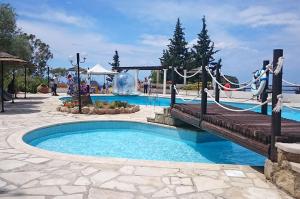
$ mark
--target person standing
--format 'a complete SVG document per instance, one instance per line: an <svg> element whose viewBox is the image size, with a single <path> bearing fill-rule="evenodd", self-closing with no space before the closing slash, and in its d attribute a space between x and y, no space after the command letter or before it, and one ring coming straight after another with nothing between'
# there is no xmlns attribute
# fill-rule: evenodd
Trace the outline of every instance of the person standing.
<svg viewBox="0 0 300 199"><path fill-rule="evenodd" d="M148 89L149 83L147 78L145 76L144 85L144 94L147 94L148 93Z"/></svg>
<svg viewBox="0 0 300 199"><path fill-rule="evenodd" d="M74 93L74 83L75 85L73 78L72 79L72 75L69 74L67 77L67 81L68 89L67 94L72 96Z"/></svg>
<svg viewBox="0 0 300 199"><path fill-rule="evenodd" d="M49 82L49 86L51 90L51 95L54 96L54 81L52 77Z"/></svg>
<svg viewBox="0 0 300 199"><path fill-rule="evenodd" d="M55 96L58 96L57 91L58 82L58 78L56 74L53 79L54 83L53 90Z"/></svg>

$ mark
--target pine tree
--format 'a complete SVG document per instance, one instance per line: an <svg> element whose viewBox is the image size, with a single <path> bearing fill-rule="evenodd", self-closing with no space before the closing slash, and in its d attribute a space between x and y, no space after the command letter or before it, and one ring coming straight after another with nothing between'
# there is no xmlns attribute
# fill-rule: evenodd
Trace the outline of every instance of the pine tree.
<svg viewBox="0 0 300 199"><path fill-rule="evenodd" d="M173 66L177 68L179 72L183 73L183 69L178 69L181 68L187 68L187 63L189 58L189 54L188 50L187 45L188 44L185 39L183 29L179 18L178 17L172 40L171 38L170 40L170 44L168 45L168 49L163 51L163 55L160 59L162 66L168 68L169 66ZM175 78L177 82L178 83L182 83L183 79L184 78L178 78L180 77L176 74ZM167 79L170 80L171 78L171 74L169 71L168 74Z"/></svg>
<svg viewBox="0 0 300 199"><path fill-rule="evenodd" d="M118 56L118 52L116 49L115 54L113 57L113 62L112 63L108 63L112 66L112 70L116 70L116 68L120 66L119 55Z"/></svg>
<svg viewBox="0 0 300 199"><path fill-rule="evenodd" d="M194 65L196 65L198 67L202 66L202 60L205 65L206 65L214 61L214 59L213 55L219 51L214 49L214 44L210 39L207 28L205 16L202 19L202 29L198 36L197 44L194 45L192 50L194 57Z"/></svg>
<svg viewBox="0 0 300 199"><path fill-rule="evenodd" d="M112 66L112 71L114 71L121 72L117 69L120 65L120 62L118 52L116 49L114 56L113 57L113 61L112 63L108 63ZM107 81L108 81L112 82L114 77L114 75L108 75Z"/></svg>

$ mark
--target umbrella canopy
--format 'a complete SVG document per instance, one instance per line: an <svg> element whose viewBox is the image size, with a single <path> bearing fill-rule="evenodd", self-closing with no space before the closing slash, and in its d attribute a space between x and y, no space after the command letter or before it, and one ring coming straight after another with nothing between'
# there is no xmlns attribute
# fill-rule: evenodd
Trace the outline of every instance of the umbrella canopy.
<svg viewBox="0 0 300 199"><path fill-rule="evenodd" d="M0 62L1 62L6 65L14 66L18 66L23 65L26 63L27 63L27 62L17 57L12 55L5 52L0 52Z"/></svg>
<svg viewBox="0 0 300 199"><path fill-rule="evenodd" d="M5 65L14 66L21 66L25 64L27 62L15 56L9 54L5 52L0 52L1 71L1 72L1 112L4 112L4 88L3 90L4 78L3 76L4 72L4 63Z"/></svg>
<svg viewBox="0 0 300 199"><path fill-rule="evenodd" d="M95 66L87 71L88 74L97 75L109 75L118 74L116 73L118 72L110 71L106 69L102 66L100 64L96 64Z"/></svg>

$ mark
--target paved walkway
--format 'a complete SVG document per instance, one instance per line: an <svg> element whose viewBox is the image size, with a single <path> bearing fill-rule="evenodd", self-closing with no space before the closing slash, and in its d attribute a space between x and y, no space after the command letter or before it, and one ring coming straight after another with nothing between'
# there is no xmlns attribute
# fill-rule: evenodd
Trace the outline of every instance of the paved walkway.
<svg viewBox="0 0 300 199"><path fill-rule="evenodd" d="M233 165L201 164L130 160L122 159L86 157L53 153L30 147L21 142L21 136L28 131L46 125L65 122L93 120L115 119L146 122L146 116L153 116L155 111L163 111L158 107L142 107L141 111L133 114L113 115L73 115L54 111L59 102L58 98L45 95L30 95L29 99L16 100L15 104L7 103L7 111L0 114L0 198L45 199L81 199L85 198L92 199L125 199L164 198L173 199L177 198L202 199L220 199L224 198L233 199L244 198L263 199L292 198L265 180L264 176L253 168L245 166Z"/></svg>

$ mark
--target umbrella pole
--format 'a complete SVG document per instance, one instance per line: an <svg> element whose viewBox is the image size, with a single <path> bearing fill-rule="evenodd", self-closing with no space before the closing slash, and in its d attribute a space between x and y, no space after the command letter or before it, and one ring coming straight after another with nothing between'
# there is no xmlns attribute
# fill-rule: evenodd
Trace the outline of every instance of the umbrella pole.
<svg viewBox="0 0 300 199"><path fill-rule="evenodd" d="M3 69L4 69L3 65L3 61L1 61L1 105L2 107L1 112L4 112L4 88L3 90L4 84L3 86L4 82L4 80L3 77L4 79L3 75L4 77L3 73L4 73Z"/></svg>
<svg viewBox="0 0 300 199"><path fill-rule="evenodd" d="M13 70L13 74L12 83L13 90L12 97L12 103L14 103L14 98L16 98L15 87L15 70Z"/></svg>

